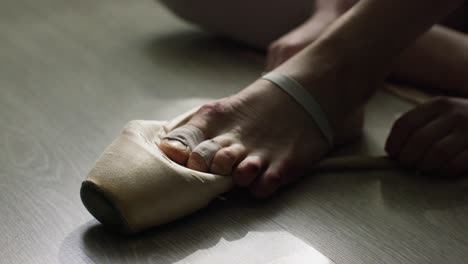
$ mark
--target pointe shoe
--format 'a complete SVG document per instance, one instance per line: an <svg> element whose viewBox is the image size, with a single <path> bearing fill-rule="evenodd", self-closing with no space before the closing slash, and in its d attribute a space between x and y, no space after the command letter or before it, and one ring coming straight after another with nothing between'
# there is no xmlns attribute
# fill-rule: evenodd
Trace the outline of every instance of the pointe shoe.
<svg viewBox="0 0 468 264"><path fill-rule="evenodd" d="M195 111L190 111L169 123L153 121L132 121L128 123L121 134L103 153L83 183L80 192L82 200L85 206L94 217L106 226L123 233L134 233L152 227L166 223L191 213L205 206L218 195L227 191L234 185L231 177L216 175L194 171L179 165L167 158L157 146L168 132L186 123ZM313 118L331 148L333 144L333 134L327 118L314 98L294 79L280 73L271 72L261 77L282 89L301 105Z"/></svg>
<svg viewBox="0 0 468 264"><path fill-rule="evenodd" d="M230 177L198 172L179 165L169 159L158 147L161 139L170 131L186 122L193 115L195 109L169 122L135 120L128 123L124 128L122 132L98 159L94 167L83 182L80 193L83 204L94 217L105 226L120 233L131 234L175 220L204 207L215 198L233 187L233 183Z"/></svg>

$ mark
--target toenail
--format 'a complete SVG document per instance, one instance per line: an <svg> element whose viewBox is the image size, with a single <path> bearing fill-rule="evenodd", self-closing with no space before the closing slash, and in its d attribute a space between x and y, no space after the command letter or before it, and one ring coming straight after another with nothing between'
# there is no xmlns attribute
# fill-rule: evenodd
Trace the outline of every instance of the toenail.
<svg viewBox="0 0 468 264"><path fill-rule="evenodd" d="M171 147L172 148L182 151L188 150L186 149L189 147L179 141L175 140L164 139L163 143Z"/></svg>

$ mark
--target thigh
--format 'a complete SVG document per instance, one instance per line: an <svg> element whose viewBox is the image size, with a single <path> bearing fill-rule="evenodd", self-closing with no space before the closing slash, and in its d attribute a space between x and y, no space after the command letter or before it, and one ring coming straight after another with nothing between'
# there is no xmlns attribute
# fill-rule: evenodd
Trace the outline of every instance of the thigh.
<svg viewBox="0 0 468 264"><path fill-rule="evenodd" d="M314 1L310 0L237 0L233 1L211 0L159 0L173 12L180 17L213 32L218 33L230 38L258 48L263 48L267 47L269 43L286 33L306 20L312 14Z"/></svg>

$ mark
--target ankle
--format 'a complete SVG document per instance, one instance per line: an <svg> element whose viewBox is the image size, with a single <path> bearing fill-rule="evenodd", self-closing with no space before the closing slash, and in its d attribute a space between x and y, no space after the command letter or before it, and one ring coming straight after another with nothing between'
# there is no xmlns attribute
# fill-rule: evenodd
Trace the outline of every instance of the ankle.
<svg viewBox="0 0 468 264"><path fill-rule="evenodd" d="M363 116L362 109L364 104L372 94L379 82L378 75L364 72L349 60L347 56L335 52L334 46L315 46L310 48L306 53L300 54L276 70L291 77L300 83L316 100L322 108L326 115L334 131L337 142L343 143L361 134Z"/></svg>

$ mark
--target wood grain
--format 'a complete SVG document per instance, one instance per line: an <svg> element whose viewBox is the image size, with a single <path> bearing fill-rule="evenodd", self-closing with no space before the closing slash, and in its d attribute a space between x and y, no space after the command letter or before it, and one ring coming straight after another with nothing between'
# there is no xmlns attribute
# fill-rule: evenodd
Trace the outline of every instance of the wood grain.
<svg viewBox="0 0 468 264"><path fill-rule="evenodd" d="M276 263L313 249L337 263L465 263L468 256L468 183L425 179L404 171L346 171L314 174L266 201L255 201L246 194L238 191L226 195L207 208L187 218L135 237L122 237L106 232L87 212L79 199L79 184L100 154L129 119L153 119L166 120L208 101L234 93L256 78L262 70L262 65L245 56L245 49L202 32L178 20L152 1L103 0L99 1L31 0L3 0L0 9L0 184L0 263ZM341 150L345 154L383 155L382 146L394 117L412 106L383 93L378 93L368 106L364 141L350 149Z"/></svg>

